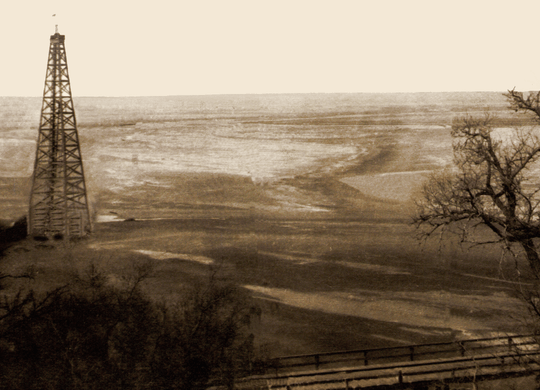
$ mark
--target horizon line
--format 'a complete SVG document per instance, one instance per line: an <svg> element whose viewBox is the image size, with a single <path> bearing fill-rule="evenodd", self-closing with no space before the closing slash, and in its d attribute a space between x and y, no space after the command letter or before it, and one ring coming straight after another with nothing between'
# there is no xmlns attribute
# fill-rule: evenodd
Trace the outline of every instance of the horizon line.
<svg viewBox="0 0 540 390"><path fill-rule="evenodd" d="M512 90L508 89L506 90L482 90L468 91L464 90L456 91L406 91L384 92L276 92L244 93L219 93L197 94L175 94L153 95L72 95L73 98L136 98L167 97L193 97L216 96L257 96L280 95L362 95L379 95L432 94L470 93L500 93L504 94ZM42 95L0 95L1 98L42 98ZM524 92L537 92L535 91L521 91Z"/></svg>

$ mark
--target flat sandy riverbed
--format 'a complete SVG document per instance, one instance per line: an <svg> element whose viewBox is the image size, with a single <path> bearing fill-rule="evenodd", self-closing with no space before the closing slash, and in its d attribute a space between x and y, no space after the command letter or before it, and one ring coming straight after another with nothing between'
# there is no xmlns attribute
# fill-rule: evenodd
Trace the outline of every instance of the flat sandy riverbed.
<svg viewBox="0 0 540 390"><path fill-rule="evenodd" d="M148 291L160 299L173 299L183 284L201 280L218 267L223 277L248 290L264 311L257 333L259 346L275 355L295 354L445 340L516 330L515 319L522 315L514 298L515 286L503 280L510 268L500 264L497 250L465 251L450 241L420 245L409 222L414 209L414 198L428 174L451 163L451 142L448 127L454 114L465 108L470 112L479 111L486 105L466 96L427 97L400 95L367 97L354 95L227 97L181 97L137 99L81 99L76 107L92 214L98 216L93 234L70 249L69 256L57 249L14 247L2 266L15 268L32 261L43 273L39 275L57 275L67 257L127 267L130 261L155 261L155 276L148 284ZM1 167L0 206L5 220L12 221L26 212L36 133L29 130L29 115L24 113L25 122L14 122L0 134ZM500 104L496 97L489 95L487 100ZM28 109L40 104L32 101Z"/></svg>
<svg viewBox="0 0 540 390"><path fill-rule="evenodd" d="M384 200L400 202L409 201L412 197L418 196L421 185L427 178L432 171L427 170L421 171L397 172L374 174L368 174L342 178L341 182L351 186L369 197L378 198Z"/></svg>

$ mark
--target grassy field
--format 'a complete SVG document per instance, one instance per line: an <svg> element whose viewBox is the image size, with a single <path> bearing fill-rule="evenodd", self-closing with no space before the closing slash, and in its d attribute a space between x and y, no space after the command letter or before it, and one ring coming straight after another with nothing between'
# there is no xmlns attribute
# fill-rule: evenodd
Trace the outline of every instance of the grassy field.
<svg viewBox="0 0 540 390"><path fill-rule="evenodd" d="M32 264L38 272L32 286L39 289L68 279L69 275L92 261L109 271L113 280L138 262L152 261L155 275L146 283L147 292L159 300L174 301L185 284L203 281L212 272L249 290L264 314L254 327L260 352L275 356L431 342L519 331L525 316L515 297L517 286L507 279L513 274L513 263L500 261L500 253L494 248L466 250L450 239L420 245L410 221L419 187L428 173L452 162L449 129L453 116L490 110L499 115L498 126L522 125L524 119L507 112L502 94L418 94L360 95L294 95L145 98L82 98L75 101L92 210L95 216L94 231L88 238L74 243L26 241L12 247L0 264L3 272L15 272ZM0 135L0 193L2 218L9 222L25 213L39 111L39 99L3 100L2 115L5 120Z"/></svg>

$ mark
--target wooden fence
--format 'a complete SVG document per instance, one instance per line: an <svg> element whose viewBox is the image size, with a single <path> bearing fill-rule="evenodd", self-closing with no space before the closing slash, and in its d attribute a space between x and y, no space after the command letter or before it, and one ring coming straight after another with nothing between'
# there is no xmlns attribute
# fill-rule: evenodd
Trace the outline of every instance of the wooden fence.
<svg viewBox="0 0 540 390"><path fill-rule="evenodd" d="M273 389L291 390L295 388L310 389L336 389L375 388L379 386L390 388L405 383L428 383L435 380L468 381L475 377L479 380L529 375L539 370L540 350L537 338L532 335L514 335L501 337L485 338L447 342L372 349L289 356L276 358L271 361L264 374L239 379L234 388L254 390ZM216 385L215 389L222 388Z"/></svg>
<svg viewBox="0 0 540 390"><path fill-rule="evenodd" d="M480 354L496 354L515 351L524 351L537 348L539 341L532 335L514 335L500 337L463 340L448 342L370 349L289 356L272 359L269 365L268 373L274 373L310 370L315 370L347 366L369 365L432 359L440 359L456 357L476 356Z"/></svg>

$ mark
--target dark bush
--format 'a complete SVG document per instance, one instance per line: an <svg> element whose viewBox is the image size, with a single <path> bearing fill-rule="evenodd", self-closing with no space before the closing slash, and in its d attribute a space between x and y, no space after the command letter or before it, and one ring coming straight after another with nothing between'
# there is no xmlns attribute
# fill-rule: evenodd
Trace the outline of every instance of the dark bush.
<svg viewBox="0 0 540 390"><path fill-rule="evenodd" d="M0 225L0 258L4 251L14 243L22 240L26 238L27 234L27 220L25 215L17 220L11 225Z"/></svg>
<svg viewBox="0 0 540 390"><path fill-rule="evenodd" d="M232 383L243 367L250 367L253 337L247 333L250 313L248 301L239 290L228 285L222 285L213 280L188 291L185 298L173 306L155 303L142 293L141 283L148 275L148 269L140 268L136 276L112 285L104 274L91 267L84 277L75 277L72 283L39 295L31 291L4 298L0 306L0 389L202 389L207 387L210 380L232 387Z"/></svg>

